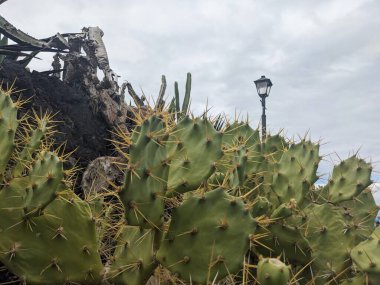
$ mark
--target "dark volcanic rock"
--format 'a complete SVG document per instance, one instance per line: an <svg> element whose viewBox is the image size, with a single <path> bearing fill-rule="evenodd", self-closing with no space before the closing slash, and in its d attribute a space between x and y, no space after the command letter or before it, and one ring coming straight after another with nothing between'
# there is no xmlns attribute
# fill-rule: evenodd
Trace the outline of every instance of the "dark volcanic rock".
<svg viewBox="0 0 380 285"><path fill-rule="evenodd" d="M30 112L32 108L38 112L48 112L56 114L54 118L58 123L56 129L58 132L54 137L57 145L66 142L66 152L76 150L72 157L80 167L86 167L88 163L98 157L111 155L113 151L113 147L109 141L110 137L110 131L109 127L100 114L95 114L91 111L88 96L81 90L79 85L75 88L68 86L58 79L35 71L31 73L17 63L5 60L0 67L0 80L4 88L11 86L13 82L15 90L22 90L20 93L23 99L31 99L19 113L21 115L26 112Z"/></svg>

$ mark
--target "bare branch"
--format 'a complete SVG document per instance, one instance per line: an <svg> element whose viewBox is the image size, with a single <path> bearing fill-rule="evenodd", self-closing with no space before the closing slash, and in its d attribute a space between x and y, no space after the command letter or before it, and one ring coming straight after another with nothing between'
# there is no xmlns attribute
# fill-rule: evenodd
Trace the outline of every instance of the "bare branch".
<svg viewBox="0 0 380 285"><path fill-rule="evenodd" d="M161 109L164 105L165 103L163 99L166 89L167 85L165 75L162 75L162 81L160 90L159 94L155 107L156 110Z"/></svg>
<svg viewBox="0 0 380 285"><path fill-rule="evenodd" d="M126 84L128 91L129 95L131 96L134 101L136 105L136 106L140 107L144 106L143 100L137 95L132 86L128 81Z"/></svg>

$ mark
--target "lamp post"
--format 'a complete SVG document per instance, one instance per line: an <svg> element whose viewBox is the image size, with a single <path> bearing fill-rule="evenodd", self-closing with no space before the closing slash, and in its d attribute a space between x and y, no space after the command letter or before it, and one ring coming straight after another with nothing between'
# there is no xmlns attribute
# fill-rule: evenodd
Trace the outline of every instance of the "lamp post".
<svg viewBox="0 0 380 285"><path fill-rule="evenodd" d="M262 107L262 140L264 143L266 136L266 116L265 111L266 109L265 104L265 100L267 96L268 98L271 88L272 84L271 80L263 75L260 79L254 81L255 84L257 89L258 94L261 99Z"/></svg>

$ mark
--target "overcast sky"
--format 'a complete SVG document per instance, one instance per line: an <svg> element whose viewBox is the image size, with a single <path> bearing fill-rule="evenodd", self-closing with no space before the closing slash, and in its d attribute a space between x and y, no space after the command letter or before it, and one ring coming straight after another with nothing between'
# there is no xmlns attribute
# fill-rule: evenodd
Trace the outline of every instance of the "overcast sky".
<svg viewBox="0 0 380 285"><path fill-rule="evenodd" d="M129 80L138 92L141 87L147 95L157 97L162 73L166 75L168 83L168 96L174 93L173 82L178 79L183 96L186 74L189 70L193 75L192 96L192 109L199 114L205 107L207 99L215 114L222 111L233 118L235 113L248 114L254 127L260 122L261 106L253 82L262 75L269 77L274 85L267 101L267 128L274 133L283 128L289 137L302 135L309 130L313 140L323 139L321 153L326 155L336 151L342 159L360 148L360 156L375 162L375 169L380 172L380 0L328 0L312 1L290 0L249 0L229 1L225 0L141 1L115 0L111 1L69 0L62 1L40 0L9 0L0 6L0 14L17 27L35 37L40 38L51 36L58 32L79 32L83 26L98 26L102 29L112 68L121 76L120 81ZM49 60L35 61L29 67L42 71L51 68ZM329 164L325 163L320 172L329 172ZM334 154L330 159L337 160ZM380 180L379 174L374 179Z"/></svg>

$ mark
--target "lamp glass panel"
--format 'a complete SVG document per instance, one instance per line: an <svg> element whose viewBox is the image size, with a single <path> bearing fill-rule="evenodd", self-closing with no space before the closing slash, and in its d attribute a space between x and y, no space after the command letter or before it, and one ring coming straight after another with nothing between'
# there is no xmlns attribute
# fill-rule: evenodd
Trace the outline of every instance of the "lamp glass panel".
<svg viewBox="0 0 380 285"><path fill-rule="evenodd" d="M267 82L263 81L265 82L258 82L257 85L257 90L259 95L265 95L267 92Z"/></svg>
<svg viewBox="0 0 380 285"><path fill-rule="evenodd" d="M267 88L267 95L269 95L271 88L270 84Z"/></svg>

